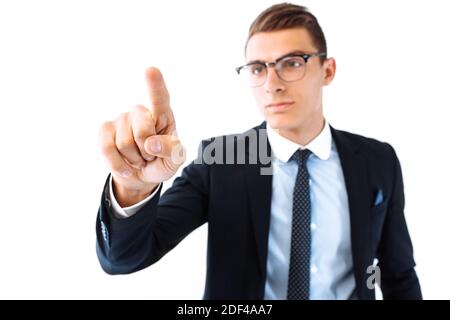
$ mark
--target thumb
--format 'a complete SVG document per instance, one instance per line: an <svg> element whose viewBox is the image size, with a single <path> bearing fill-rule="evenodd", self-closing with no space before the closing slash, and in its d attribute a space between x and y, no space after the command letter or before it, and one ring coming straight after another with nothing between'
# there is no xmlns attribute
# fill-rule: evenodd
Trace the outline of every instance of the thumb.
<svg viewBox="0 0 450 320"><path fill-rule="evenodd" d="M171 135L153 135L145 140L144 145L145 151L152 155L163 158L167 158L176 164L180 164L184 162L185 158L185 150L178 138L178 137Z"/></svg>

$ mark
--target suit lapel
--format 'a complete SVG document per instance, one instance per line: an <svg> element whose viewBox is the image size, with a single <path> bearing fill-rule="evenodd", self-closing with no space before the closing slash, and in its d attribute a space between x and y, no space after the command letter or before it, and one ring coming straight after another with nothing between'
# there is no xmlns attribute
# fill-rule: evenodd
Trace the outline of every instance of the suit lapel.
<svg viewBox="0 0 450 320"><path fill-rule="evenodd" d="M367 263L366 255L370 244L370 188L368 179L367 164L365 159L359 151L359 146L353 141L349 140L345 134L332 128L331 129L332 133L339 155L344 176L348 198L350 214L352 252L357 293L359 298L364 297L364 281L366 273Z"/></svg>

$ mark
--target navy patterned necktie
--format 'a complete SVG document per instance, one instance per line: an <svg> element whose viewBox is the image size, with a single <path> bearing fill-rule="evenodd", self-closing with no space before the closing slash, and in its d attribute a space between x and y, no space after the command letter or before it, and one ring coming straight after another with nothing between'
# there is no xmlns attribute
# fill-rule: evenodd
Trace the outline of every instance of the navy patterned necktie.
<svg viewBox="0 0 450 320"><path fill-rule="evenodd" d="M287 299L292 300L309 300L310 278L310 264L311 242L311 232L310 228L311 218L311 205L310 196L309 175L307 169L306 162L312 151L305 149L302 150L298 149L291 158L298 163L298 170L293 195L293 207L292 226L291 245Z"/></svg>

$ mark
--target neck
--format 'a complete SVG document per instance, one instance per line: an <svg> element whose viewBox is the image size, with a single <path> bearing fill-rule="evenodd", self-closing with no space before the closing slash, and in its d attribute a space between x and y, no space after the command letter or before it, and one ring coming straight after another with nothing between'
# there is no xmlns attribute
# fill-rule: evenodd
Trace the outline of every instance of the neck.
<svg viewBox="0 0 450 320"><path fill-rule="evenodd" d="M320 134L323 129L325 124L325 120L322 115L317 119L315 119L306 123L304 123L300 126L295 128L287 129L276 129L275 131L280 135L287 139L292 141L300 145L305 146Z"/></svg>

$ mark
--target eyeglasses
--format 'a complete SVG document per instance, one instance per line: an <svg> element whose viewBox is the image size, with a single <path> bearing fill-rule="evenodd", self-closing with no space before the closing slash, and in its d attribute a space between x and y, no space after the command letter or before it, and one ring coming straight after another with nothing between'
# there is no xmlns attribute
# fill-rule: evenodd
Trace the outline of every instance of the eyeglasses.
<svg viewBox="0 0 450 320"><path fill-rule="evenodd" d="M326 52L319 52L321 53L305 54L292 54L280 58L273 62L261 62L259 61L250 63L236 68L238 74L246 84L252 87L257 87L263 85L267 78L267 67L274 66L277 76L282 80L288 82L298 81L304 77L306 72L306 64L311 57L317 57L326 56Z"/></svg>

